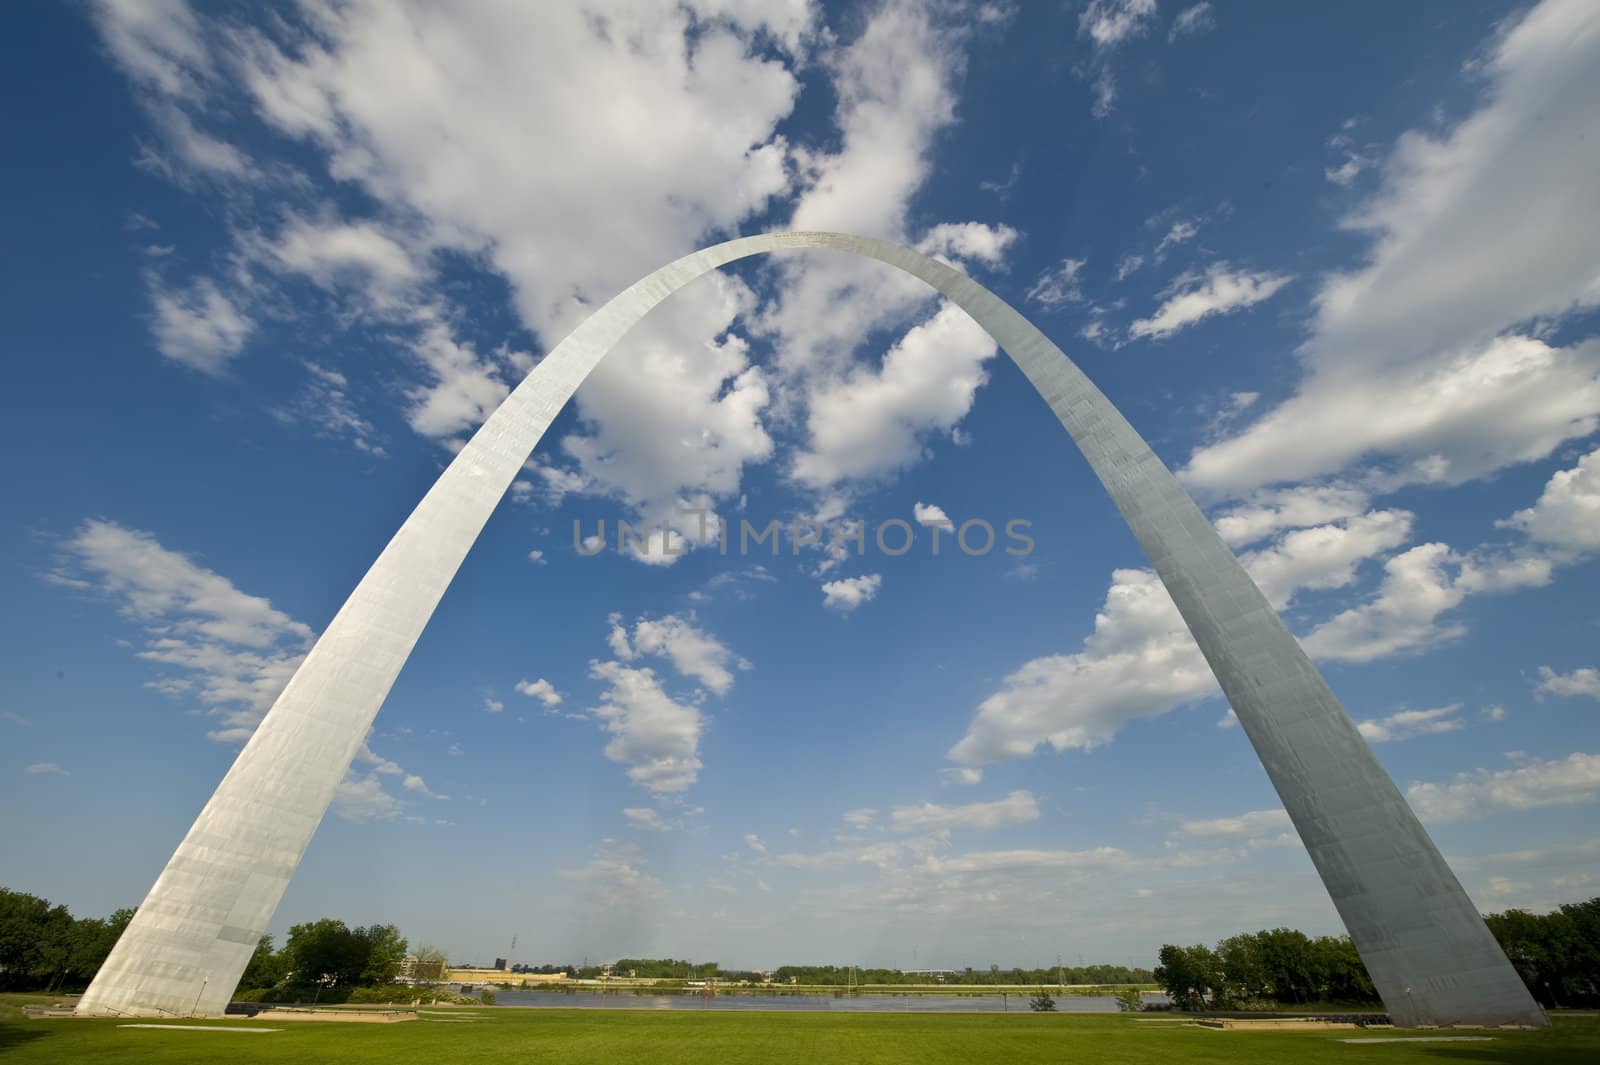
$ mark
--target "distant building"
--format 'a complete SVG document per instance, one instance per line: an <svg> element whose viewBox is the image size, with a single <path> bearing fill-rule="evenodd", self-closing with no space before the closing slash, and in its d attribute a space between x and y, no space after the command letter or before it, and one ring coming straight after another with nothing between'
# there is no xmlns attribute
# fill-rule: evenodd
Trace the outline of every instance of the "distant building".
<svg viewBox="0 0 1600 1065"><path fill-rule="evenodd" d="M504 958L496 958L493 967L495 970L504 971L508 970L508 960Z"/></svg>
<svg viewBox="0 0 1600 1065"><path fill-rule="evenodd" d="M422 961L415 955L407 955L402 959L396 982L409 985L437 983L442 982L446 979L447 964L441 960Z"/></svg>
<svg viewBox="0 0 1600 1065"><path fill-rule="evenodd" d="M445 969L441 982L476 984L510 985L519 987L560 983L567 979L566 972L550 973L514 972L501 968L450 967Z"/></svg>

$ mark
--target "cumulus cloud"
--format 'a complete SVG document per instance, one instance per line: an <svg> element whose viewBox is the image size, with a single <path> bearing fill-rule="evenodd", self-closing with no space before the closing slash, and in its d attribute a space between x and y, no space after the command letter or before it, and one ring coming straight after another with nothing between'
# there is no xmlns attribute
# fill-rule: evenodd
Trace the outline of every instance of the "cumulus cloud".
<svg viewBox="0 0 1600 1065"><path fill-rule="evenodd" d="M668 615L659 619L637 619L633 630L632 645L634 654L648 654L666 656L682 676L693 678L718 695L725 695L734 683L734 669L749 669L750 664L736 655L718 639L679 615Z"/></svg>
<svg viewBox="0 0 1600 1065"><path fill-rule="evenodd" d="M1600 670L1593 668L1580 668L1565 674L1560 673L1548 666L1540 666L1539 671L1539 681L1535 690L1541 695L1572 696L1583 696L1600 700Z"/></svg>
<svg viewBox="0 0 1600 1065"><path fill-rule="evenodd" d="M522 679L515 684L515 689L518 693L540 700L547 710L554 710L562 704L563 698L549 681L541 677L533 681Z"/></svg>
<svg viewBox="0 0 1600 1065"><path fill-rule="evenodd" d="M1183 474L1192 485L1219 494L1333 473L1361 459L1390 463L1392 482L1461 482L1547 455L1564 441L1589 435L1600 423L1600 345L1591 340L1552 348L1533 324L1600 304L1600 232L1573 221L1593 214L1600 164L1600 117L1587 102L1600 92L1600 11L1580 0L1546 0L1505 29L1473 71L1483 84L1482 104L1466 119L1437 133L1416 130L1402 135L1382 165L1379 189L1353 212L1347 224L1373 239L1365 266L1322 279L1311 335L1299 353L1305 373L1294 395L1237 434L1196 450Z"/></svg>
<svg viewBox="0 0 1600 1065"><path fill-rule="evenodd" d="M630 630L617 613L610 616L607 643L616 660L591 662L590 676L607 684L600 704L588 711L613 737L604 749L607 757L627 767L628 778L658 796L685 791L697 781L700 768L699 741L706 723L700 706L704 691L681 697L668 692L652 668L629 665L646 655L668 660L682 677L695 681L719 696L728 693L734 681L734 670L750 669L750 663L734 654L722 642L694 625L691 619L672 614L659 619L639 618Z"/></svg>
<svg viewBox="0 0 1600 1065"><path fill-rule="evenodd" d="M914 518L917 523L926 526L933 526L950 531L954 531L954 524L941 507L933 504L925 504L919 501L914 504L913 511Z"/></svg>
<svg viewBox="0 0 1600 1065"><path fill-rule="evenodd" d="M1233 506L1214 517L1213 524L1226 543L1236 548L1257 542L1284 529L1301 528L1340 520L1366 512L1370 499L1366 492L1348 487L1307 485L1293 488L1255 493L1245 502Z"/></svg>
<svg viewBox="0 0 1600 1065"><path fill-rule="evenodd" d="M622 813L632 827L647 831L670 831L671 825L660 814L656 809L644 807L623 808Z"/></svg>
<svg viewBox="0 0 1600 1065"><path fill-rule="evenodd" d="M152 294L154 314L151 327L158 350L168 358L210 375L220 374L232 358L240 353L255 323L209 279L200 279L185 290L169 290L153 284Z"/></svg>
<svg viewBox="0 0 1600 1065"><path fill-rule="evenodd" d="M141 95L180 117L197 136L221 129L220 110L249 111L308 155L310 173L291 175L297 188L315 180L315 170L365 195L367 218L294 208L271 227L233 221L236 264L258 285L273 275L304 277L361 313L381 314L412 361L401 393L411 429L454 448L532 365L532 357L466 335L431 264L448 252L504 277L520 320L547 346L636 277L793 197L790 225L883 235L958 260L998 269L1018 234L1006 225L940 221L915 234L906 227L906 206L927 177L933 137L951 121L971 23L916 3L886 2L842 33L820 27L813 5L743 5L704 0L658 8L607 4L605 12L456 9L367 2L317 6L252 29L176 6L169 20L108 3L99 18L102 37ZM862 338L919 326L936 304L926 287L885 267L840 256L781 257L771 275L777 298L762 308L739 277L718 274L689 286L621 341L576 396L577 423L546 464L570 488L620 501L674 548L698 544L680 515L685 506L714 509L737 495L745 470L772 457L767 418L805 423L811 435L805 482L878 477L920 457L919 435L951 431L966 411L994 347L974 329L940 316L892 346L877 384L851 379ZM212 368L242 342L241 329L205 291L179 301L172 351ZM802 68L829 81L836 109L822 146L798 144L778 132L799 97ZM855 463L830 448L853 428L866 443L888 443L885 464ZM770 338L776 358L760 368L748 356L750 330ZM607 108L526 105L551 99L609 100ZM213 309L220 327L203 335L194 308ZM638 561L669 565L675 553L635 550ZM873 397L854 405L840 397L858 383Z"/></svg>
<svg viewBox="0 0 1600 1065"><path fill-rule="evenodd" d="M1017 240L1018 232L1012 227L1004 224L993 226L976 222L960 223L940 223L927 231L917 245L917 249L925 254L956 260L969 260L991 266L1002 264L1004 252Z"/></svg>
<svg viewBox="0 0 1600 1065"><path fill-rule="evenodd" d="M856 829L864 829L871 826L875 822L878 810L871 808L859 808L845 813L842 818L845 823Z"/></svg>
<svg viewBox="0 0 1600 1065"><path fill-rule="evenodd" d="M404 802L385 790L375 773L361 776L350 774L336 788L331 811L337 816L350 822L389 821L402 816L406 808Z"/></svg>
<svg viewBox="0 0 1600 1065"><path fill-rule="evenodd" d="M1129 328L1129 336L1135 339L1144 338L1163 339L1208 317L1229 313L1252 306L1273 296L1292 279L1286 275L1230 269L1224 262L1211 266L1203 277L1184 277L1170 290L1167 298L1151 317L1134 321Z"/></svg>
<svg viewBox="0 0 1600 1065"><path fill-rule="evenodd" d="M1454 639L1465 633L1465 626L1444 616L1473 594L1541 586L1550 580L1551 564L1545 559L1462 555L1443 543L1427 543L1390 558L1384 565L1385 575L1377 594L1366 602L1343 611L1314 628L1300 642L1313 658L1360 662L1423 649Z"/></svg>
<svg viewBox="0 0 1600 1065"><path fill-rule="evenodd" d="M629 779L654 794L662 795L685 791L696 782L702 763L697 749L703 728L703 717L697 706L675 700L664 691L652 668L632 668L615 661L592 663L590 675L608 685L599 704L589 711L613 737L603 750L608 759L626 766Z"/></svg>
<svg viewBox="0 0 1600 1065"><path fill-rule="evenodd" d="M999 800L952 806L929 803L897 806L891 811L890 824L898 832L933 832L969 828L995 828L1027 823L1038 819L1040 815L1038 803L1030 791L1016 790Z"/></svg>
<svg viewBox="0 0 1600 1065"><path fill-rule="evenodd" d="M1442 822L1480 816L1507 810L1521 810L1591 801L1600 795L1600 755L1576 752L1564 758L1529 762L1511 769L1499 770L1482 769L1458 774L1447 783L1415 782L1407 787L1407 797L1423 819Z"/></svg>
<svg viewBox="0 0 1600 1065"><path fill-rule="evenodd" d="M911 328L887 353L880 368L861 366L817 388L811 398L806 420L808 443L793 461L792 474L802 485L821 491L841 481L877 479L911 466L923 457L928 435L949 432L965 417L979 388L988 380L984 365L998 351L995 343L964 311L947 303L930 319Z"/></svg>
<svg viewBox="0 0 1600 1065"><path fill-rule="evenodd" d="M1082 651L1034 658L1005 678L999 689L981 703L964 736L948 753L959 766L978 767L1009 758L1026 757L1045 744L1056 750L1099 747L1130 721L1156 716L1216 694L1215 680L1166 591L1152 570L1118 569ZM1300 590L1344 587L1353 581L1360 562L1398 547L1409 535L1412 517L1403 511L1381 509L1327 525L1285 532L1273 543L1240 559L1276 609L1287 607Z"/></svg>
<svg viewBox="0 0 1600 1065"><path fill-rule="evenodd" d="M1410 738L1415 736L1451 732L1463 727L1465 721L1458 715L1463 704L1455 703L1431 709L1398 711L1385 717L1358 721L1357 726L1362 736L1370 742L1385 742Z"/></svg>
<svg viewBox="0 0 1600 1065"><path fill-rule="evenodd" d="M1532 507L1518 511L1498 525L1520 530L1537 542L1576 552L1600 551L1600 448L1583 456L1575 467L1557 472L1549 479L1538 501Z"/></svg>
<svg viewBox="0 0 1600 1065"><path fill-rule="evenodd" d="M851 578L843 578L826 582L822 586L824 607L843 614L851 613L865 603L874 599L882 584L881 574L867 574Z"/></svg>

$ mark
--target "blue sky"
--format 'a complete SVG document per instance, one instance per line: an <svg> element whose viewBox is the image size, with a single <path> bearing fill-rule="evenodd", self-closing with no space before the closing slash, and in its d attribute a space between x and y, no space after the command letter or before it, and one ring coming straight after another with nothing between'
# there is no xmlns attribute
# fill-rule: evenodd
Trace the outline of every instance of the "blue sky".
<svg viewBox="0 0 1600 1065"><path fill-rule="evenodd" d="M577 5L305 4L263 23L245 7L168 3L30 7L3 47L8 109L3 322L5 497L0 726L1 882L96 914L138 901L296 662L462 439L585 311L670 258L737 234L792 227L866 232L947 256L1026 312L1098 382L1192 490L1311 652L1482 908L1542 907L1595 894L1600 878L1596 554L1600 549L1600 226L1600 17L1589 4L1246 5L1115 0L1080 5L619 3ZM627 337L557 421L440 605L283 901L274 929L324 914L395 923L460 958L553 961L670 954L751 966L804 961L973 966L1072 958L1148 964L1157 945L1282 924L1333 932L1338 922L1259 765L1134 542L1041 400L974 326L880 265L789 253L696 282ZM728 523L866 522L867 551L687 549L697 507ZM934 525L1028 521L1029 554L931 552ZM682 558L614 549L617 520L666 524ZM889 557L871 533L891 519L917 527L912 551ZM605 520L611 546L587 558L574 542Z"/></svg>

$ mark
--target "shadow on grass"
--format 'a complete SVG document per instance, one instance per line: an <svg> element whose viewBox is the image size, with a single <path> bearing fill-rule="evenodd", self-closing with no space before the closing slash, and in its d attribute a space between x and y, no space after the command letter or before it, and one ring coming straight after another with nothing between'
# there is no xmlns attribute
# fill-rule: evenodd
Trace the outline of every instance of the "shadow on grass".
<svg viewBox="0 0 1600 1065"><path fill-rule="evenodd" d="M35 1026L25 1026L12 1023L0 1022L0 1056L15 1048L40 1039L47 1038L50 1033Z"/></svg>

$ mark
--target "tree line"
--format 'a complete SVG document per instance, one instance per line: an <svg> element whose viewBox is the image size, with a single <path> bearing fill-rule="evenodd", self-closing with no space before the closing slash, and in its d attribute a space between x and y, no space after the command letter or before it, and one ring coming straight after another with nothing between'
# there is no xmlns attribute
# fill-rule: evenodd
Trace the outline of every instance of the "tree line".
<svg viewBox="0 0 1600 1065"><path fill-rule="evenodd" d="M1231 936L1213 947L1163 945L1155 971L1114 965L965 969L939 975L834 965L785 965L770 974L774 982L829 986L945 983L954 985L1159 984L1181 1009L1246 1008L1270 1004L1367 1003L1378 1001L1370 977L1348 937L1313 936L1281 928ZM280 948L270 935L261 937L239 984L240 997L338 1000L390 988L399 974L409 944L392 923L351 927L341 920L326 918L293 926ZM65 990L87 986L134 914L129 907L102 918L75 918L66 907L30 894L0 888L0 990ZM1600 1005L1600 896L1540 915L1517 910L1486 915L1485 921L1538 1002L1547 1007ZM708 979L761 982L767 974L723 968L715 962L624 958L609 967L612 974L657 980ZM516 966L514 971L565 972L575 977L597 978L605 971L599 966ZM447 960L442 952L426 947L416 950L420 969L442 974Z"/></svg>
<svg viewBox="0 0 1600 1065"><path fill-rule="evenodd" d="M1215 947L1163 945L1154 977L1181 1010L1261 1008L1272 1004L1301 1005L1316 1002L1359 1004L1379 1001L1369 975L1348 937L1309 937L1298 931L1280 928L1238 935L1220 941ZM1584 902L1564 905L1545 915L1516 910L1485 915L1485 922L1536 1000L1546 1007L1600 1005L1600 900L1600 896Z"/></svg>
<svg viewBox="0 0 1600 1065"><path fill-rule="evenodd" d="M1146 969L1104 964L1034 968L1004 968L992 964L986 969L968 968L934 973L830 965L822 966L780 966L774 973L774 981L787 984L793 976L795 983L831 986L848 984L899 985L925 985L934 983L967 986L1070 984L1076 985L1148 984L1156 981L1153 973Z"/></svg>
<svg viewBox="0 0 1600 1065"><path fill-rule="evenodd" d="M52 992L68 987L87 986L132 918L133 909L121 909L106 918L74 918L65 905L53 905L44 898L0 888L0 990L44 990Z"/></svg>

